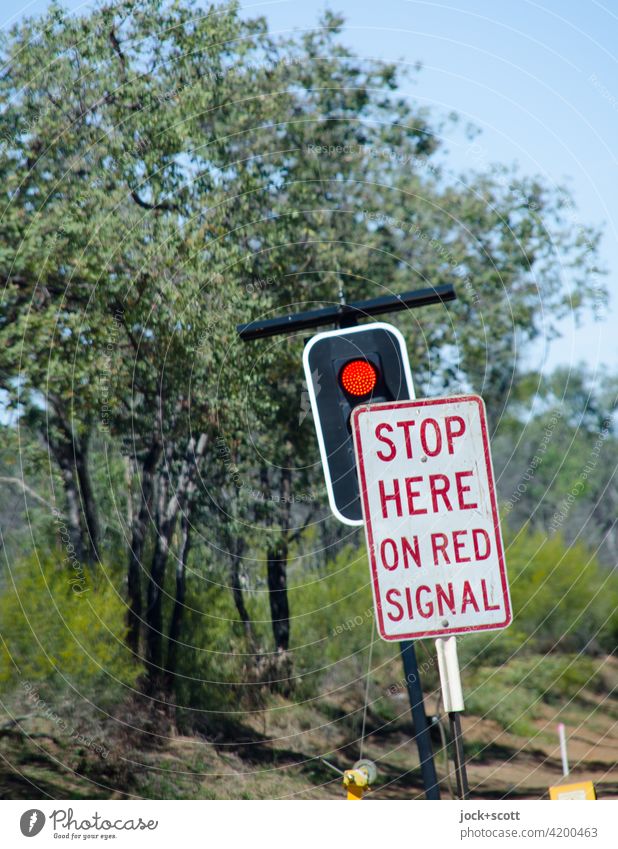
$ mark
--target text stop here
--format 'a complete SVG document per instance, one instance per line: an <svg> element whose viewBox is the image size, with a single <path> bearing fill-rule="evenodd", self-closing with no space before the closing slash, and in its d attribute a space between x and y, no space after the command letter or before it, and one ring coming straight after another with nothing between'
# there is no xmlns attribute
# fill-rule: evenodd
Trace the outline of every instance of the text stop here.
<svg viewBox="0 0 618 849"><path fill-rule="evenodd" d="M353 416L353 428L378 625L384 639L403 639L506 627L512 620L499 526L483 401L474 395L455 398L397 402L355 408Z"/></svg>

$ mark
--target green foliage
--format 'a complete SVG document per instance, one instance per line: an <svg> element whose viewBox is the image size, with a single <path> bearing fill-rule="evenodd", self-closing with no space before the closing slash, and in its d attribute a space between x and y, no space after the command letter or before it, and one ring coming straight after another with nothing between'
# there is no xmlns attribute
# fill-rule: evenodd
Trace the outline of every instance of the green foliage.
<svg viewBox="0 0 618 849"><path fill-rule="evenodd" d="M4 208L0 229L0 277L6 287L6 308L0 323L0 386L33 417L47 401L48 424L80 435L101 424L138 454L149 449L153 431L162 431L168 445L176 436L181 457L187 430L216 430L233 443L248 407L269 461L276 464L289 441L302 469L304 452L317 456L309 420L299 428L301 337L282 344L248 347L238 343L234 325L275 309L334 301L342 284L351 298L375 295L379 280L396 292L437 280L457 284L453 327L466 323L467 333L452 331L439 307L400 319L410 338L418 383L458 389L471 383L485 394L491 412L497 412L513 374L513 350L555 324L567 305L578 313L604 294L590 282L596 254L596 233L564 227L569 196L506 169L492 168L455 178L440 159L440 120L398 94L401 80L394 66L355 58L339 39L343 20L327 12L316 29L291 38L269 35L264 19L245 19L235 2L198 9L190 1L120 0L75 17L54 5L44 18L24 20L2 39L0 171ZM162 407L158 425L152 420L159 403ZM577 305L565 293L577 290ZM256 434L244 446L252 452Z"/></svg>
<svg viewBox="0 0 618 849"><path fill-rule="evenodd" d="M555 705L576 697L583 687L594 688L599 682L596 674L598 662L589 656L601 650L613 654L618 644L618 575L601 567L592 553L583 545L567 546L559 535L548 539L545 534L524 530L506 535L506 554L515 622L506 630L459 639L459 652L468 711L495 720L515 733L532 734L532 722L545 703ZM325 570L295 572L289 595L301 611L294 619L296 669L301 678L300 696L307 698L343 686L362 696L373 623L373 606L365 551L348 547ZM396 648L375 637L371 678L386 687L401 679ZM416 645L426 691L439 686L436 664L426 663L422 643ZM383 699L372 702L372 710L387 721L392 718L392 704ZM429 657L436 653L432 644L428 642Z"/></svg>
<svg viewBox="0 0 618 849"><path fill-rule="evenodd" d="M124 644L126 611L124 603L114 586L100 573L95 581L90 574L75 572L59 551L48 555L25 558L15 564L5 578L0 596L0 684L5 688L13 687L45 689L73 689L87 699L97 698L99 704L122 694L123 689L134 685L141 669Z"/></svg>
<svg viewBox="0 0 618 849"><path fill-rule="evenodd" d="M531 532L525 528L516 534L507 534L506 556L514 615L513 624L504 631L462 638L459 642L459 652L466 692L466 706L471 712L495 720L508 730L525 735L533 733L532 722L543 704L562 704L577 698L580 690L601 685L597 674L599 663L589 656L602 650L613 654L618 644L618 575L601 567L592 553L582 544L567 546L559 535L549 538L542 532Z"/></svg>
<svg viewBox="0 0 618 849"><path fill-rule="evenodd" d="M559 535L550 538L524 529L517 534L507 533L506 555L514 617L513 625L503 631L461 638L459 648L463 670L495 667L520 661L525 656L552 653L615 651L618 622L618 575L603 568L584 545L567 546ZM308 686L313 681L313 690L326 674L334 680L345 678L336 673L339 664L348 676L352 668L364 675L373 624L373 606L365 551L348 547L325 570L292 570L290 594L294 615L295 654L298 672ZM376 638L373 666L378 669L396 654L396 648Z"/></svg>
<svg viewBox="0 0 618 849"><path fill-rule="evenodd" d="M593 552L582 543L567 545L560 534L548 537L543 532L529 533L522 531L516 535L507 548L507 554L515 614L515 628L525 638L524 642L544 651L563 650L569 651L596 650L601 644L609 653L616 649L615 643L618 601L618 573L601 567Z"/></svg>
<svg viewBox="0 0 618 849"><path fill-rule="evenodd" d="M361 688L363 676L367 673L368 654L373 634L374 643L372 666L377 667L396 655L395 648L381 640L375 632L373 606L366 551L347 546L334 561L319 569L293 568L290 578L290 601L293 613L293 649L296 669L303 682L303 693L319 692L325 681L330 688L349 683Z"/></svg>
<svg viewBox="0 0 618 849"><path fill-rule="evenodd" d="M618 439L614 421L618 397L616 377L605 372L593 373L581 365L579 368L559 369L547 376L529 374L519 387L508 416L503 422L493 443L493 454L498 477L503 514L515 529L527 524L534 529L554 533L559 530L569 544L583 541L597 551L600 561L613 568L618 561L618 538L614 527L618 505L618 484L615 473L618 463Z"/></svg>
<svg viewBox="0 0 618 849"><path fill-rule="evenodd" d="M176 702L180 709L180 726L212 728L212 715L217 714L219 723L226 720L237 721L244 709L250 705L255 694L247 680L251 657L239 624L230 593L221 577L213 571L209 573L190 571L187 588L191 600L185 612L185 624L182 650L179 654L178 667L174 683Z"/></svg>
<svg viewBox="0 0 618 849"><path fill-rule="evenodd" d="M561 654L557 655L537 655L511 659L508 664L498 667L480 666L465 673L466 709L473 714L496 721L507 731L525 736L532 736L536 731L533 720L541 714L541 709L544 704L563 707L579 699L581 690L594 688L599 663L589 658L578 655Z"/></svg>
<svg viewBox="0 0 618 849"><path fill-rule="evenodd" d="M513 624L506 630L487 635L467 637L460 642L463 666L491 663L497 665L509 662L513 657L528 653L547 652L596 652L600 649L610 653L616 650L618 630L618 574L601 567L593 553L581 543L569 547L559 534L549 538L543 532L532 532L524 528L516 533L507 533L506 558L514 617Z"/></svg>

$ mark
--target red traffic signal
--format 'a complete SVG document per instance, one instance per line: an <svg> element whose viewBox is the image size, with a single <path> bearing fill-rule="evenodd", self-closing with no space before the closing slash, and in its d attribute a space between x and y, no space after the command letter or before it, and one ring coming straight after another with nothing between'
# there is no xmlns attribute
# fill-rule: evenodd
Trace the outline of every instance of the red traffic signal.
<svg viewBox="0 0 618 849"><path fill-rule="evenodd" d="M376 368L372 363L364 359L354 359L345 364L340 373L340 381L342 386L347 393L355 397L360 398L369 395L373 390L377 384L378 376Z"/></svg>

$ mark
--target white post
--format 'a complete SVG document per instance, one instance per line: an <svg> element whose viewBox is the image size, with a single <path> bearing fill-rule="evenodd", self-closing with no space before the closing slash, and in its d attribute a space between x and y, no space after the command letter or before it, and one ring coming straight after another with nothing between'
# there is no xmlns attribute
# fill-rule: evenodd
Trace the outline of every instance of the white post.
<svg viewBox="0 0 618 849"><path fill-rule="evenodd" d="M444 709L448 714L454 749L454 758L458 795L460 799L465 800L469 798L469 788L464 753L460 714L464 709L464 703L457 652L456 636L436 638L436 646Z"/></svg>
<svg viewBox="0 0 618 849"><path fill-rule="evenodd" d="M569 776L569 769L565 728L565 724L559 722L558 727L562 765L563 776Z"/></svg>
<svg viewBox="0 0 618 849"><path fill-rule="evenodd" d="M436 639L436 646L444 709L448 713L464 710L464 702L458 661L456 637L452 636L444 638L440 637Z"/></svg>

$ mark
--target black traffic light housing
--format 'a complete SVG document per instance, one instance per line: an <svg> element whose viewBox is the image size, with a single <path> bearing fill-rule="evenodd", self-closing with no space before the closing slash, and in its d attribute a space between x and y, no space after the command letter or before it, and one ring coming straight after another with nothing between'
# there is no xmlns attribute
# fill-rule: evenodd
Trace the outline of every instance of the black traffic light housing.
<svg viewBox="0 0 618 849"><path fill-rule="evenodd" d="M303 356L305 374L321 455L331 509L338 519L347 525L362 525L363 521L350 421L352 411L358 404L411 399L415 396L404 337L396 328L386 323L375 323L369 325L341 329L316 335L306 345Z"/></svg>
<svg viewBox="0 0 618 849"><path fill-rule="evenodd" d="M355 328L356 322L377 315L451 301L456 295L452 284L440 284L431 287L349 303L342 300L339 304L305 312L288 314L238 325L236 330L242 340L249 342L273 336L295 334L303 330L335 323L342 329L316 335L308 342L304 354L305 374L314 416L331 507L337 518L348 525L362 525L362 519L349 419L352 409L360 403L414 398L413 387L404 339L392 325L378 323ZM376 382L371 392L361 397L345 392L340 383L341 369L349 359L364 359L376 367Z"/></svg>

